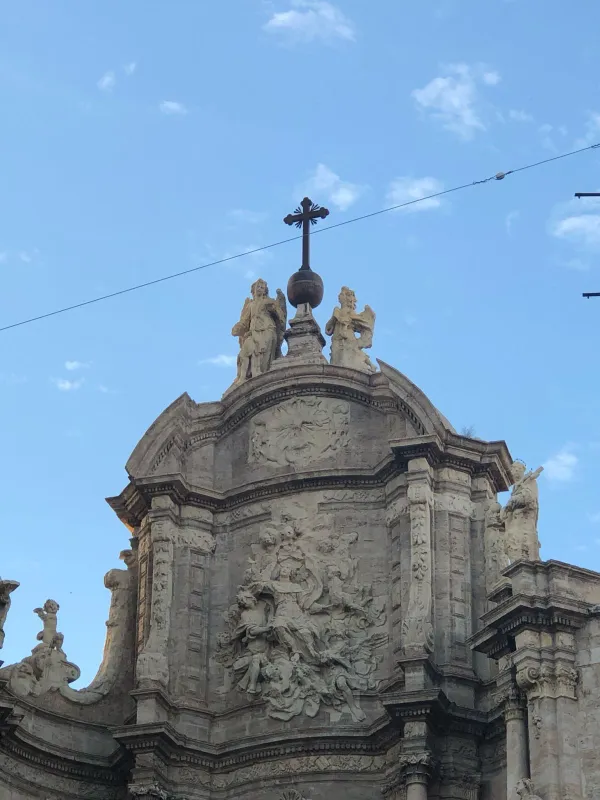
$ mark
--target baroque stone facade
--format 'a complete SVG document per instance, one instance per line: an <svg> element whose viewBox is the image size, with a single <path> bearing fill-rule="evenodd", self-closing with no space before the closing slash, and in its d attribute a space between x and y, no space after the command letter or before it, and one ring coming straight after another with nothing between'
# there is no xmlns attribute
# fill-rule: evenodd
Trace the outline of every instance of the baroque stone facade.
<svg viewBox="0 0 600 800"><path fill-rule="evenodd" d="M96 678L85 690L71 688L80 671L64 651L77 658L77 632L59 630L60 604L51 599L35 610L43 626L31 654L0 669L0 797L7 800L147 799L164 800L427 800L589 800L600 797L600 574L564 564L539 561L537 471L512 460L505 444L462 437L404 375L381 361L377 369L363 351L372 345L375 315L368 306L358 314L354 293L345 288L324 333L332 337L331 364L321 353L325 342L309 306L300 305L286 332L287 312L282 292L270 299L265 282L257 281L232 333L241 340L237 378L219 402L197 404L184 394L155 421L127 461L128 486L108 502L124 524L124 569L111 569L104 578L111 595L105 650ZM0 581L0 647L11 598L18 603L17 581ZM511 497L503 509L496 495L512 487Z"/></svg>

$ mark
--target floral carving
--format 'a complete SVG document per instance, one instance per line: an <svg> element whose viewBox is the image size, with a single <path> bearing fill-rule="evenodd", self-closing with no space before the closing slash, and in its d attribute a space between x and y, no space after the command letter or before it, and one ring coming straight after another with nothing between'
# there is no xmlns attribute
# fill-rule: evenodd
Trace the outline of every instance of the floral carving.
<svg viewBox="0 0 600 800"><path fill-rule="evenodd" d="M347 445L349 429L349 405L345 402L321 398L294 398L257 415L252 421L250 440L249 462L282 466L302 467L327 457L331 456Z"/></svg>
<svg viewBox="0 0 600 800"><path fill-rule="evenodd" d="M267 703L267 713L273 718L287 720L301 713L314 718L323 704L337 711L348 711L356 722L366 717L356 698L357 692L374 689L376 685L373 675L381 659L379 651L386 642L384 598L373 596L371 587L359 585L356 578L356 561L350 552L359 535L353 533L333 534L326 538L317 535L307 519L298 520L283 514L277 525L266 525L255 545L234 605L226 613L227 631L220 636L217 659L235 675L237 688L252 698L260 695Z"/></svg>

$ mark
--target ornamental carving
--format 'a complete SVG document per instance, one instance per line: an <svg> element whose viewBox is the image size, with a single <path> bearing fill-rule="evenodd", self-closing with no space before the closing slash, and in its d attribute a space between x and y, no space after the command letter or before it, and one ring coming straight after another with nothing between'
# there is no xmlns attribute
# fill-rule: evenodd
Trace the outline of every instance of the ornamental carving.
<svg viewBox="0 0 600 800"><path fill-rule="evenodd" d="M359 535L355 532L328 534L315 530L315 523L307 518L299 519L283 514L277 523L265 525L255 545L234 605L225 614L228 629L219 637L217 659L233 673L237 688L251 698L261 697L266 703L269 717L286 721L301 713L314 718L323 704L336 712L348 712L357 723L366 718L358 702L358 693L376 688L374 674L382 658L381 649L387 643L385 597L373 597L372 587L359 584L356 573L357 561L352 552Z"/></svg>
<svg viewBox="0 0 600 800"><path fill-rule="evenodd" d="M538 666L529 666L519 669L516 676L517 684L526 692L529 701L539 698L554 698L563 697L576 700L576 688L579 676L577 670L567 664L561 663L556 664L545 662Z"/></svg>
<svg viewBox="0 0 600 800"><path fill-rule="evenodd" d="M349 424L350 416L349 405L345 402L326 398L296 397L258 414L251 422L249 461L251 463L301 468L320 460L331 457L346 446L349 440Z"/></svg>

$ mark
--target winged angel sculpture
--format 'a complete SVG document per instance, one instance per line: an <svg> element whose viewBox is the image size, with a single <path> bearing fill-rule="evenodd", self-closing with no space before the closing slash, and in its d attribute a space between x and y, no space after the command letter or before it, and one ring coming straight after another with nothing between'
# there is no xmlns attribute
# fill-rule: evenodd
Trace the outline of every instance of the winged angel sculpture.
<svg viewBox="0 0 600 800"><path fill-rule="evenodd" d="M375 320L375 313L367 304L362 312L356 312L357 303L354 291L343 286L338 297L340 305L334 308L332 315L325 328L326 334L332 336L331 347L331 365L347 367L370 373L374 372L375 368L368 356L363 350L372 346Z"/></svg>
<svg viewBox="0 0 600 800"><path fill-rule="evenodd" d="M356 560L350 555L350 548L358 538L356 533L332 534L327 538L307 532L299 522L283 515L280 526L267 526L260 535L237 595L236 603L225 613L228 629L220 638L217 659L232 671L239 689L253 698L260 694L268 701L268 715L286 721L302 712L314 718L323 703L338 711L349 711L354 720L361 721L366 718L356 699L356 692L375 689L374 673L381 659L377 651L386 643L384 598L374 598L371 588L356 583Z"/></svg>
<svg viewBox="0 0 600 800"><path fill-rule="evenodd" d="M281 351L287 320L287 308L285 298L281 290L277 289L276 298L269 297L267 284L263 279L259 279L251 285L251 298L246 299L238 323L232 328L232 335L239 338L240 350L237 361L237 372L236 383L241 383L251 377L255 377L268 371L273 360L281 356Z"/></svg>

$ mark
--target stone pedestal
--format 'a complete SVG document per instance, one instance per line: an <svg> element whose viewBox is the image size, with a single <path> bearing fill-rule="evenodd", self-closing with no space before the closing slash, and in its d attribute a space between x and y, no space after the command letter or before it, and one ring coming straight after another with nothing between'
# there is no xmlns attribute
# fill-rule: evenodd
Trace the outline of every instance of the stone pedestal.
<svg viewBox="0 0 600 800"><path fill-rule="evenodd" d="M285 357L275 360L272 365L272 370L296 364L326 364L327 360L322 352L326 342L308 304L303 304L298 307L296 315L289 322L289 327L284 336L288 346L288 350Z"/></svg>

